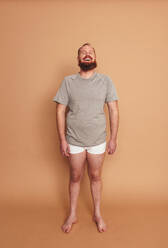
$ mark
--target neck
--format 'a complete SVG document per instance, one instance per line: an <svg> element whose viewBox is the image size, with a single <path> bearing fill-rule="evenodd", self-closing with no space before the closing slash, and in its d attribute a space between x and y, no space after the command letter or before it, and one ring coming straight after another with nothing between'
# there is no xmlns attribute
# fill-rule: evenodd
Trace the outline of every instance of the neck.
<svg viewBox="0 0 168 248"><path fill-rule="evenodd" d="M95 70L95 69L90 70L88 71L84 71L81 69L80 68L80 72L79 72L82 77L88 78L92 76L94 74Z"/></svg>

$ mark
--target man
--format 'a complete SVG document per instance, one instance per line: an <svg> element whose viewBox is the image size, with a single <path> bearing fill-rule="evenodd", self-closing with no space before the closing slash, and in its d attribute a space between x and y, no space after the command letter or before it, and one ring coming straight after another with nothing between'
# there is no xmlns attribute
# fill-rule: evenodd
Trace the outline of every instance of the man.
<svg viewBox="0 0 168 248"><path fill-rule="evenodd" d="M90 43L86 43L78 49L78 54L77 58L80 69L80 72L65 77L53 100L58 103L56 106L56 111L57 127L59 136L61 153L69 159L70 169L69 196L70 194L70 207L69 214L62 226L62 230L65 232L69 232L71 230L72 224L77 222L76 211L77 201L80 189L80 184L84 171L84 164L87 159L87 167L94 207L93 222L94 220L100 233L107 230L107 227L102 217L100 210L100 201L102 185L101 177L101 173L106 151L110 154L113 154L116 149L116 143L119 119L118 100L116 89L110 77L104 74L95 72L97 66L95 49L91 45ZM104 110L104 103L107 103L110 123L110 138L106 146L106 120ZM66 118L66 106L70 107Z"/></svg>

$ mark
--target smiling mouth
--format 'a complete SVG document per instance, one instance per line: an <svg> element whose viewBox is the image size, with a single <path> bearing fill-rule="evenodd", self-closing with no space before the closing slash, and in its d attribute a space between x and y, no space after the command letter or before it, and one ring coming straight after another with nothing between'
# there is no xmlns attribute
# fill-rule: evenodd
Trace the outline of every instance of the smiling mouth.
<svg viewBox="0 0 168 248"><path fill-rule="evenodd" d="M87 58L85 58L84 61L89 62L93 59Z"/></svg>

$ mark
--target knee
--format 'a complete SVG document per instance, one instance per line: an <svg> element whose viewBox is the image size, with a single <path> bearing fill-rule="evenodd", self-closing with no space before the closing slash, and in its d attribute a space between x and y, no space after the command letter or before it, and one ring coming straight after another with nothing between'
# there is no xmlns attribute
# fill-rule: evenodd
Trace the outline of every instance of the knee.
<svg viewBox="0 0 168 248"><path fill-rule="evenodd" d="M100 174L96 173L91 173L90 176L90 181L95 182L101 181L101 178Z"/></svg>
<svg viewBox="0 0 168 248"><path fill-rule="evenodd" d="M72 173L71 174L71 178L70 178L72 183L73 182L76 183L74 182L79 182L81 179L81 174L79 173L74 173L76 172Z"/></svg>

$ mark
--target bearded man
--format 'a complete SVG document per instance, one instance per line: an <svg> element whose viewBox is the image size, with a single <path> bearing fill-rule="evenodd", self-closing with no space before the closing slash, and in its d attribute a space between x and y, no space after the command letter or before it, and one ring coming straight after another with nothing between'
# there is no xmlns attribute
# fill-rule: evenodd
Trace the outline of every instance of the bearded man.
<svg viewBox="0 0 168 248"><path fill-rule="evenodd" d="M100 209L102 184L101 174L106 151L110 155L115 152L117 144L117 136L119 121L118 96L113 82L109 76L95 71L97 65L95 49L91 45L90 43L84 43L78 50L77 61L81 71L71 75L65 76L56 94L52 101L57 102L56 109L56 116L60 145L60 150L62 154L68 158L70 171L69 189L70 203L69 213L65 221L61 227L63 231L67 233L71 230L72 224L77 222L76 208L80 189L80 182L81 182L85 167L85 161L87 161L87 169L90 182L90 186L94 207L93 220L96 224L99 232L103 232L107 230L107 226L103 219ZM110 123L110 137L107 143L106 141L107 134L106 131L106 117L104 111L104 105L107 103ZM66 109L68 106L69 110L66 117Z"/></svg>

